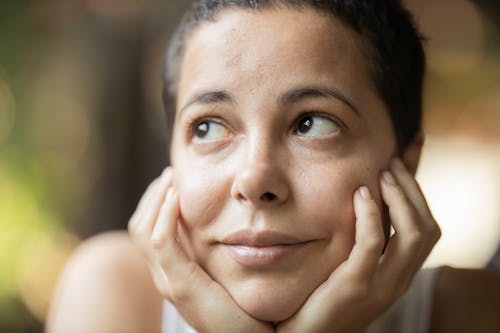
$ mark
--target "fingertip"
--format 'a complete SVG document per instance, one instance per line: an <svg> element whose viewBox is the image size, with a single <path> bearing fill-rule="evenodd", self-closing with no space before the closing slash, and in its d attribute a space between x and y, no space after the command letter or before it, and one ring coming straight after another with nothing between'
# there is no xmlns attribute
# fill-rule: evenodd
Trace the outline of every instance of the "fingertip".
<svg viewBox="0 0 500 333"><path fill-rule="evenodd" d="M381 174L382 185L383 184L385 184L394 186L398 185L398 183L396 179L392 173L388 170L384 170Z"/></svg>
<svg viewBox="0 0 500 333"><path fill-rule="evenodd" d="M370 202L374 200L369 189L367 186L363 185L358 188L355 193L354 197L354 201L355 211L356 215L359 215L363 208L363 205L365 205Z"/></svg>
<svg viewBox="0 0 500 333"><path fill-rule="evenodd" d="M355 191L354 196L355 200L372 200L372 196L370 191L368 187L364 185L362 185Z"/></svg>
<svg viewBox="0 0 500 333"><path fill-rule="evenodd" d="M362 186L359 188L359 192L362 198L366 200L372 200L372 196L368 187L366 186Z"/></svg>

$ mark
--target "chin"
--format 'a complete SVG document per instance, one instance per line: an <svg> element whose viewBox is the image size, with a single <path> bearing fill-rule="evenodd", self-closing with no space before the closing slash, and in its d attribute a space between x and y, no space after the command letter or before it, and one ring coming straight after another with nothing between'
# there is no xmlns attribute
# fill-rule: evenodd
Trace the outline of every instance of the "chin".
<svg viewBox="0 0 500 333"><path fill-rule="evenodd" d="M280 285L263 285L259 283L249 283L243 287L237 287L234 291L229 290L235 300L242 309L248 314L258 320L270 322L279 322L287 319L297 312L309 295L309 291L302 287L298 289L291 288L285 283L281 282Z"/></svg>

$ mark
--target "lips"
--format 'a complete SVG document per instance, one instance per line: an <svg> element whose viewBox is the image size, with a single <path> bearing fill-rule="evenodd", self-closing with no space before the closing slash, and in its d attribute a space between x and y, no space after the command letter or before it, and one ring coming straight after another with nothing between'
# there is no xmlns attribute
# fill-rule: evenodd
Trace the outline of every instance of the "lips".
<svg viewBox="0 0 500 333"><path fill-rule="evenodd" d="M234 260L245 267L254 268L260 268L278 263L288 257L308 244L310 241L305 241L293 236L278 232L266 230L257 231L249 230L241 230L224 237L220 243L229 253Z"/></svg>

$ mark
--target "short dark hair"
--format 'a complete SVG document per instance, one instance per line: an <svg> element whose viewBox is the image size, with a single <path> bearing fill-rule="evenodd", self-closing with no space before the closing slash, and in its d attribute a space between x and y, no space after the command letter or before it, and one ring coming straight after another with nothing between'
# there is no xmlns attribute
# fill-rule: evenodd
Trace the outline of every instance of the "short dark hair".
<svg viewBox="0 0 500 333"><path fill-rule="evenodd" d="M422 38L414 24L412 17L399 0L196 0L190 10L185 14L168 47L165 66L164 89L165 101L176 98L180 67L190 33L202 22L213 20L218 13L227 8L241 8L253 10L260 10L270 7L283 7L299 9L310 8L333 16L358 33L365 43L367 60L372 70L371 75L378 93L386 106L394 126L398 148L400 152L413 140L421 128L422 108L422 87L425 68L425 56L422 45Z"/></svg>

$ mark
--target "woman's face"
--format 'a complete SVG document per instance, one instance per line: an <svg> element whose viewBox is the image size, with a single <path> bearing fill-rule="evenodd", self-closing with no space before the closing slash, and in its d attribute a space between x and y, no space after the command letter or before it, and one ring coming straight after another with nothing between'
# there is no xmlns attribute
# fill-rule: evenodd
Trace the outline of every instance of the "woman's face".
<svg viewBox="0 0 500 333"><path fill-rule="evenodd" d="M180 196L182 220L181 239L189 254L216 281L226 289L243 310L260 320L281 321L296 312L314 290L347 258L354 243L355 221L353 210L353 194L360 185L368 185L380 203L377 181L379 171L386 166L396 147L392 125L384 104L377 95L362 48L362 41L357 34L336 20L311 10L269 9L258 11L233 9L223 11L215 21L202 23L189 38L181 69L172 148L172 159L175 170L175 184Z"/></svg>

